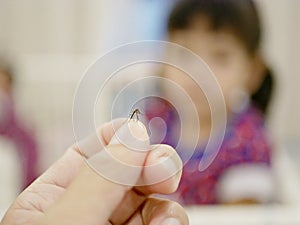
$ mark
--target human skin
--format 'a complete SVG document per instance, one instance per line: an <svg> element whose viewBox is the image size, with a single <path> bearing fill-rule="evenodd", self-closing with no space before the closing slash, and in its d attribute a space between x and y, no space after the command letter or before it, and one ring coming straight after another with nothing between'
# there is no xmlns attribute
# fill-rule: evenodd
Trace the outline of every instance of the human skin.
<svg viewBox="0 0 300 225"><path fill-rule="evenodd" d="M140 186L130 185L122 185L105 178L97 173L87 162L83 152L75 145L66 151L64 155L22 193L17 198L7 212L0 225L41 225L60 224L85 225L130 224L134 225L139 224L178 224L188 225L188 219L184 209L177 203L162 199L157 199L149 196L153 193L170 193L176 190L181 174L181 170L161 183L152 183L148 180L153 178L153 174L149 175L145 167L142 167L138 180L144 179L149 181L149 185ZM121 144L109 144L115 133L112 123L107 123L100 128L98 132L98 136L108 152L128 163L139 164L146 166L160 162L161 157L171 156L175 157L174 164L181 168L181 162L174 149L166 145L149 146L149 151L141 155L130 152ZM131 132L138 137L146 134L145 127L141 127L137 122L130 121L131 125ZM119 122L119 128L124 123L124 119L123 122ZM167 175L169 170L161 171ZM120 168L113 167L116 171Z"/></svg>
<svg viewBox="0 0 300 225"><path fill-rule="evenodd" d="M212 30L210 22L205 16L197 16L192 21L189 27L185 29L176 29L169 32L169 41L176 43L190 50L204 60L212 71L221 89L224 99L227 111L227 117L230 118L233 108L238 107L240 103L238 98L241 92L249 96L257 90L261 83L265 72L265 67L261 59L259 52L253 54L249 53L242 41L236 36L232 30L224 28L219 30ZM164 66L163 71L163 77L174 82L184 89L191 98L197 110L201 124L201 131L199 137L199 146L206 142L209 136L211 128L211 110L205 94L197 84L188 76L183 71L171 66ZM189 126L195 126L194 121L188 122L190 117L184 118L185 122ZM168 87L163 87L164 94L169 98L168 95L173 93L166 88ZM184 61L180 51L171 57L177 57ZM213 106L218 110L214 113L223 113L223 109ZM197 68L200 65L190 65L188 66ZM188 126L188 129L194 129Z"/></svg>

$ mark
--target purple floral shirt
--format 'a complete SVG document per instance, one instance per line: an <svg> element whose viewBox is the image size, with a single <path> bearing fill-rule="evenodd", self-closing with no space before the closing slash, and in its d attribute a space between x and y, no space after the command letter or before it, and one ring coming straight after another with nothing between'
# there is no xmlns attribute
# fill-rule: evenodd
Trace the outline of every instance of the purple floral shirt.
<svg viewBox="0 0 300 225"><path fill-rule="evenodd" d="M246 110L238 114L233 115L227 125L225 136L219 151L215 158L208 168L201 172L198 169L199 163L203 156L203 148L196 149L191 157L184 166L183 171L182 178L177 191L174 196L178 196L174 199L180 199L181 203L186 205L209 204L218 204L216 189L219 180L226 170L234 166L245 163L249 164L264 164L270 167L271 161L271 149L264 125L264 118L260 111L253 106L249 106ZM167 125L167 135L163 143L176 147L176 132L175 128L179 118L174 108L167 103L162 101L158 101L147 104L146 113L148 121L154 117L162 117ZM184 149L176 149L180 156L184 155Z"/></svg>

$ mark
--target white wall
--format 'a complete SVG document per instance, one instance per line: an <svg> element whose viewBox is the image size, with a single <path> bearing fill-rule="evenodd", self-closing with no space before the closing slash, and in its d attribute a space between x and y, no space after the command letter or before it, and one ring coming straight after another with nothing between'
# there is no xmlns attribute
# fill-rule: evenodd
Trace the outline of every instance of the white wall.
<svg viewBox="0 0 300 225"><path fill-rule="evenodd" d="M293 139L300 140L300 100L298 96L300 95L299 89L300 79L300 69L299 65L300 59L300 25L299 27L300 16L299 12L300 8L300 1L296 0L257 0L261 6L262 16L264 20L266 34L264 44L266 55L276 74L276 89L275 97L270 124L273 131L278 137L284 141L288 141Z"/></svg>

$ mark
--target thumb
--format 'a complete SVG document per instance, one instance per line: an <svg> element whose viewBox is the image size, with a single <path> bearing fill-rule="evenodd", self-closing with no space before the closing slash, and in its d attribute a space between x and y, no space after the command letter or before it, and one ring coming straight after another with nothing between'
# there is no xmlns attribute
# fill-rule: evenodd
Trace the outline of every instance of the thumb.
<svg viewBox="0 0 300 225"><path fill-rule="evenodd" d="M56 204L46 212L45 217L46 224L62 224L83 225L81 224L91 225L106 224L113 212L123 199L127 191L135 185L141 174L147 155L146 150L150 150L149 139L146 129L142 123L131 120L118 129L108 146L98 153L88 159L79 173Z"/></svg>

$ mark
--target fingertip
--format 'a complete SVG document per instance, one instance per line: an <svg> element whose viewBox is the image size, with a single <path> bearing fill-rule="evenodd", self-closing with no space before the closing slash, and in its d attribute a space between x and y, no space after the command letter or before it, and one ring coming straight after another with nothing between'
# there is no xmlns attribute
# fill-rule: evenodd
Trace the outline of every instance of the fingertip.
<svg viewBox="0 0 300 225"><path fill-rule="evenodd" d="M184 209L181 205L176 202L161 199L151 198L145 203L143 210L142 211L142 216L145 223L145 224L150 225L160 225L158 224L167 225L187 225L189 224L189 220L187 215Z"/></svg>
<svg viewBox="0 0 300 225"><path fill-rule="evenodd" d="M153 192L156 192L162 194L168 194L174 192L177 188L180 181L182 168L182 162L176 151L171 146L163 144L151 146L152 149L148 155L145 165L142 176L144 184L148 186L146 187Z"/></svg>
<svg viewBox="0 0 300 225"><path fill-rule="evenodd" d="M126 118L118 118L106 123L100 127L97 131L98 136L102 139L105 145L108 145L111 139L115 134L118 129L123 126L125 122L126 123L128 119Z"/></svg>
<svg viewBox="0 0 300 225"><path fill-rule="evenodd" d="M117 130L122 126L127 119L125 118L118 118L104 124L99 128L98 127L97 131L84 138L80 140L75 141L77 142L71 147L85 158L89 158L101 151L109 142L114 135L116 131Z"/></svg>
<svg viewBox="0 0 300 225"><path fill-rule="evenodd" d="M120 144L128 148L129 149L136 151L149 151L150 147L150 142L148 133L146 128L142 122L134 120L128 120L128 122L126 122L119 128L111 139L109 143L109 145L113 145Z"/></svg>
<svg viewBox="0 0 300 225"><path fill-rule="evenodd" d="M110 181L129 186L135 186L141 175L149 149L150 149L149 138L147 131L145 127L141 122L133 120L128 120L119 128L111 139L109 143L103 150L89 158L87 161L90 167L94 169L97 173L103 176Z"/></svg>

